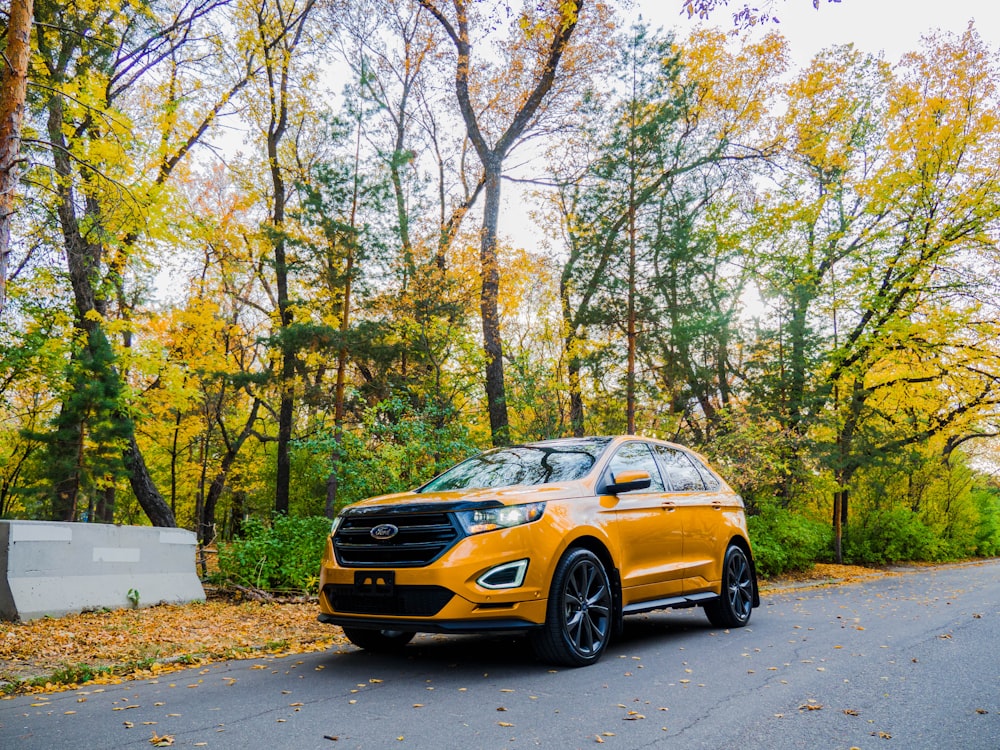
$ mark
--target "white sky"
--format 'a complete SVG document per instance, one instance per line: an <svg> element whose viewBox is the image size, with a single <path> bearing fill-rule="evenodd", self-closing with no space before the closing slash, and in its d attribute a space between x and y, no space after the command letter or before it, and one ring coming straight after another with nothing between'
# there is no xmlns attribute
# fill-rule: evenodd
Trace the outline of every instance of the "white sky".
<svg viewBox="0 0 1000 750"><path fill-rule="evenodd" d="M763 26L768 30L776 28L789 42L793 67L805 67L816 52L832 45L852 42L863 51L875 53L884 51L888 62L896 62L903 53L917 49L921 37L930 31L938 29L959 33L964 31L969 21L974 19L976 28L985 41L995 48L1000 46L1000 3L995 0L841 0L840 4L821 0L818 10L813 9L811 0L775 0L770 8L782 22ZM640 14L652 27L675 28L681 36L696 23L681 12L682 0L635 0L635 15ZM723 7L714 13L709 24L732 30L732 11ZM750 6L764 7L768 0L754 0ZM731 8L743 7L741 0L731 0Z"/></svg>

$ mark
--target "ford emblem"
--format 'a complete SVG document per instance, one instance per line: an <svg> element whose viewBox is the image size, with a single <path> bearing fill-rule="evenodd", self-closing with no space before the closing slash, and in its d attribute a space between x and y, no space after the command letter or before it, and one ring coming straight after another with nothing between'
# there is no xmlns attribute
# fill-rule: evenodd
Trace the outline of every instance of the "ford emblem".
<svg viewBox="0 0 1000 750"><path fill-rule="evenodd" d="M399 530L398 527L392 524L380 524L371 529L370 536L377 540L387 540L396 536Z"/></svg>

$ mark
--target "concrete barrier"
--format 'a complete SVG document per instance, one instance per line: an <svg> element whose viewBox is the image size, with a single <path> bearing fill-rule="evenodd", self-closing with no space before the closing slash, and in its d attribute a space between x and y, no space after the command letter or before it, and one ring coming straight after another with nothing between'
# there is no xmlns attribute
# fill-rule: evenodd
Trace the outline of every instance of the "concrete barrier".
<svg viewBox="0 0 1000 750"><path fill-rule="evenodd" d="M163 602L176 603L205 600L204 590L196 573L195 560L196 535L184 529L34 521L0 521L0 619L15 621L62 615L93 609L149 606Z"/></svg>

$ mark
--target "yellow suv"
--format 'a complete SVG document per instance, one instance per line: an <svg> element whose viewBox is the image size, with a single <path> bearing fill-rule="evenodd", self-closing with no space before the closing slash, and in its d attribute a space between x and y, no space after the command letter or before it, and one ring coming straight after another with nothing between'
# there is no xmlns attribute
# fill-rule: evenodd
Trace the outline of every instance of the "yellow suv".
<svg viewBox="0 0 1000 750"><path fill-rule="evenodd" d="M319 621L340 625L351 642L366 649L387 651L405 646L417 632L456 633L519 631L528 633L538 656L549 662L582 667L598 660L626 615L666 608L701 606L716 627L742 627L760 602L742 500L699 456L675 444L630 436L561 439L492 450L460 463L414 491L368 499L347 508L336 517L321 566Z"/></svg>

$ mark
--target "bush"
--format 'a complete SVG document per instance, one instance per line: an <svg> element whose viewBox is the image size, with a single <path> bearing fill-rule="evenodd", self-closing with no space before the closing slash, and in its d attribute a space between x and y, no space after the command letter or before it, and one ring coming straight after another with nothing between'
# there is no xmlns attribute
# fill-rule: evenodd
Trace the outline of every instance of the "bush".
<svg viewBox="0 0 1000 750"><path fill-rule="evenodd" d="M779 575L788 571L808 569L818 562L829 558L832 541L832 531L825 525L794 512L765 502L760 508L760 513L748 517L748 524L757 570L764 577Z"/></svg>
<svg viewBox="0 0 1000 750"><path fill-rule="evenodd" d="M219 568L222 579L237 584L275 591L313 592L316 587L321 559L330 529L330 520L324 517L292 517L278 515L268 523L252 517L243 524L243 537L228 543L219 543Z"/></svg>
<svg viewBox="0 0 1000 750"><path fill-rule="evenodd" d="M854 519L844 532L844 561L859 564L883 564L904 561L940 561L954 556L949 553L947 542L908 508L893 508L871 511Z"/></svg>
<svg viewBox="0 0 1000 750"><path fill-rule="evenodd" d="M979 515L979 522L976 535L976 554L982 556L1000 556L1000 492L995 489L978 489L973 492L973 499Z"/></svg>

